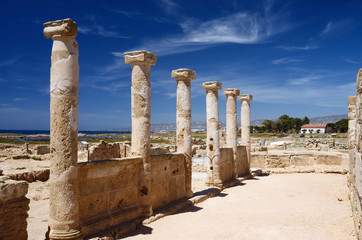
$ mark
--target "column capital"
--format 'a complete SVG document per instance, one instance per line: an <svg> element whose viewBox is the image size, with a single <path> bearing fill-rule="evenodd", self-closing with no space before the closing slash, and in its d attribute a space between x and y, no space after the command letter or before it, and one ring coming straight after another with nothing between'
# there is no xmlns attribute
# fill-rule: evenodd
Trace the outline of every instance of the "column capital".
<svg viewBox="0 0 362 240"><path fill-rule="evenodd" d="M196 72L190 69L183 68L179 68L181 69L172 70L171 78L175 78L178 82L178 80L195 80L195 78Z"/></svg>
<svg viewBox="0 0 362 240"><path fill-rule="evenodd" d="M216 90L216 91L222 88L222 84L221 83L216 81L211 81L213 82L204 82L202 86L203 86L203 89L207 90L205 91L212 90Z"/></svg>
<svg viewBox="0 0 362 240"><path fill-rule="evenodd" d="M246 94L243 94L239 96L239 100L242 101L248 101L248 102L254 99L251 98L254 96Z"/></svg>
<svg viewBox="0 0 362 240"><path fill-rule="evenodd" d="M50 38L75 38L77 35L77 24L72 19L69 18L65 19L47 22L43 24L45 28L44 29L43 31L44 35L47 39Z"/></svg>
<svg viewBox="0 0 362 240"><path fill-rule="evenodd" d="M127 64L129 63L142 62L146 63L150 65L156 65L157 61L157 56L154 54L148 51L144 50L137 50L139 51L126 52L124 53L125 57L125 63Z"/></svg>
<svg viewBox="0 0 362 240"><path fill-rule="evenodd" d="M235 88L227 88L229 89L224 89L224 95L226 96L230 95L235 96L239 96L240 92L241 91Z"/></svg>

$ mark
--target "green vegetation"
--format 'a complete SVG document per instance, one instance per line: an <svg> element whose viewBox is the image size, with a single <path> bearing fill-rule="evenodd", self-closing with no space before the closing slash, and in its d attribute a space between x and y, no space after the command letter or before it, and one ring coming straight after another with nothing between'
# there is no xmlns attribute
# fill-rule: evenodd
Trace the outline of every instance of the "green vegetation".
<svg viewBox="0 0 362 240"><path fill-rule="evenodd" d="M203 139L206 139L207 135L205 132L194 132L193 134L192 132L192 137L195 138L195 137Z"/></svg>
<svg viewBox="0 0 362 240"><path fill-rule="evenodd" d="M31 155L31 159L36 160L42 160L40 157L32 156Z"/></svg>
<svg viewBox="0 0 362 240"><path fill-rule="evenodd" d="M306 115L303 119L290 117L287 115L282 115L275 121L270 120L266 120L263 122L261 127L259 126L252 126L251 129L252 132L261 133L267 132L270 133L298 133L300 130L302 125L309 124L309 119Z"/></svg>
<svg viewBox="0 0 362 240"><path fill-rule="evenodd" d="M161 143L170 144L171 142L169 140L162 138L158 139L151 139L151 143Z"/></svg>
<svg viewBox="0 0 362 240"><path fill-rule="evenodd" d="M329 133L346 133L348 130L348 119L340 119L342 120L335 122L337 123L328 123L327 126L326 131Z"/></svg>

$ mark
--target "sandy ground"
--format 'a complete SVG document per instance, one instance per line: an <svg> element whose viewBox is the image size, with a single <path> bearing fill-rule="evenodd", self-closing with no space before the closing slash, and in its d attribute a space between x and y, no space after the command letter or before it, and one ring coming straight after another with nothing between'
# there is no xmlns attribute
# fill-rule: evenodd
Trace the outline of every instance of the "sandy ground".
<svg viewBox="0 0 362 240"><path fill-rule="evenodd" d="M346 183L346 175L332 174L311 174L288 174L264 176L245 181L242 185L226 189L219 195L195 206L188 208L181 212L161 219L141 228L127 236L127 239L253 239L264 239L290 239L349 240L356 239L353 227L353 222Z"/></svg>

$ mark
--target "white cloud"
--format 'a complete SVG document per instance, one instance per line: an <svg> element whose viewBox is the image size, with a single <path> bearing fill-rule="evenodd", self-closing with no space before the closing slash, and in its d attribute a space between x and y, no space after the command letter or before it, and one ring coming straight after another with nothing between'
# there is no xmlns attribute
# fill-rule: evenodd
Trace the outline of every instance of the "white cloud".
<svg viewBox="0 0 362 240"><path fill-rule="evenodd" d="M14 101L25 101L29 99L26 98L15 98Z"/></svg>
<svg viewBox="0 0 362 240"><path fill-rule="evenodd" d="M87 19L92 23L88 26L82 25L78 26L78 32L88 35L88 34L99 35L104 37L117 38L128 38L128 36L121 35L120 33L114 30L107 29L107 28L98 23L98 22L94 16L92 15L87 17Z"/></svg>
<svg viewBox="0 0 362 240"><path fill-rule="evenodd" d="M321 79L321 76L315 76L311 75L311 76L302 77L302 78L291 79L287 80L288 84L293 85L299 85L311 82L311 81Z"/></svg>
<svg viewBox="0 0 362 240"><path fill-rule="evenodd" d="M349 26L353 25L353 23L350 19L346 19L344 20L338 21L334 21L328 22L326 26L324 28L319 35L322 37L326 37L329 35L334 34L340 32L344 32Z"/></svg>
<svg viewBox="0 0 362 240"><path fill-rule="evenodd" d="M305 60L298 58L293 58L285 57L287 58L282 58L273 60L272 63L276 65L281 64L286 64L296 62L301 62Z"/></svg>
<svg viewBox="0 0 362 240"><path fill-rule="evenodd" d="M1 61L0 62L0 67L5 67L13 65L17 63L19 62L17 61L21 58L19 57L13 57L13 58Z"/></svg>
<svg viewBox="0 0 362 240"><path fill-rule="evenodd" d="M179 13L176 11L179 9L179 5L177 4L172 0L159 0L159 7L160 5L167 14L175 14Z"/></svg>
<svg viewBox="0 0 362 240"><path fill-rule="evenodd" d="M196 19L183 17L181 22L178 23L182 31L182 34L168 36L160 39L148 39L141 45L128 51L139 49L147 49L159 55L167 55L184 52L196 51L220 44L230 43L239 44L252 44L261 43L279 33L289 30L292 26L286 20L288 14L280 13L272 14L269 5L261 12L240 12L202 22Z"/></svg>
<svg viewBox="0 0 362 240"><path fill-rule="evenodd" d="M317 45L306 45L304 46L278 46L278 48L289 51L293 51L308 50L313 50L319 48Z"/></svg>

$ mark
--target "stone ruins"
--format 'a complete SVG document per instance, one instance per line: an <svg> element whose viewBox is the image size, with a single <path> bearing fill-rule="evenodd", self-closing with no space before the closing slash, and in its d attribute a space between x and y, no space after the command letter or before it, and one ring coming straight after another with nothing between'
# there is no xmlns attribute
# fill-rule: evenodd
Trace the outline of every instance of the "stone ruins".
<svg viewBox="0 0 362 240"><path fill-rule="evenodd" d="M179 69L172 71L171 77L177 80L177 124L176 137L177 153L151 155L150 140L151 105L151 88L150 73L152 65L156 65L157 56L147 51L135 51L125 53L125 63L131 64L132 72L131 100L132 104L132 134L131 149L127 152L121 153L119 146L103 142L88 155L86 162L78 162L78 96L79 76L77 30L77 24L70 19L44 23L44 36L53 40L51 63L51 97L50 112L51 116L50 151L51 156L50 177L50 200L49 228L48 235L49 239L84 239L132 220L153 215L153 211L177 200L192 197L191 179L192 149L191 126L191 80L195 79L195 72L189 69ZM251 136L245 135L249 140L245 140L246 145L237 146L236 105L236 97L240 94L238 89L224 90L228 99L228 137L228 148L220 148L219 137L220 126L219 122L218 91L222 87L220 82L205 82L202 87L206 90L207 114L207 151L210 162L207 185L220 187L236 178L250 173L246 150ZM27 191L27 182L4 182L4 191L17 192L6 194L6 198L1 198L1 206L5 207L23 205L22 220L14 227L18 233L8 231L9 235L4 239L26 239L26 220L29 200L24 197ZM250 108L248 115L243 117L245 126L242 127L249 132L250 120ZM115 155L119 158L108 158ZM97 161L92 159L106 159ZM16 234L16 238L10 237Z"/></svg>
<svg viewBox="0 0 362 240"><path fill-rule="evenodd" d="M50 76L50 113L51 117L50 148L51 163L50 168L50 186L49 213L47 238L52 240L81 239L103 236L104 232L111 231L113 236L126 232L124 226L136 227L132 224L151 216L164 207L179 200L192 198L194 194L192 190L192 157L194 153L194 144L191 135L191 81L197 77L193 70L182 68L171 71L171 78L176 79L177 89L176 133L176 151L164 153L151 147L151 67L157 63L157 55L143 50L124 53L125 63L131 65L132 72L131 77L132 129L131 144L102 142L96 146L91 146L88 155L78 157L78 98L79 76L77 32L77 25L71 18L44 23L44 37L53 39ZM253 95L240 95L240 90L233 88L223 89L226 100L226 140L224 145L219 119L219 92L222 88L222 82L205 82L201 85L206 92L207 133L206 140L206 155L208 159L206 185L221 189L243 177L249 177L251 173L250 167L269 168L267 167L309 166L332 161L337 166L349 161L342 156L330 155L326 152L297 154L286 150L286 144L282 144L283 154L275 155L268 151L266 146L256 146L250 136L250 103ZM362 120L362 68L357 75L357 96L349 97L349 153L350 163L349 178L350 195L358 236L362 239L361 223L362 169L361 159L362 147L360 133ZM27 223L29 199L25 198L29 184L25 181L14 181L0 173L0 225L1 239L27 239ZM241 144L238 144L237 109L237 99L241 100ZM44 148L38 151L45 153L50 150ZM314 142L312 147L323 144ZM84 157L85 161L78 161Z"/></svg>

